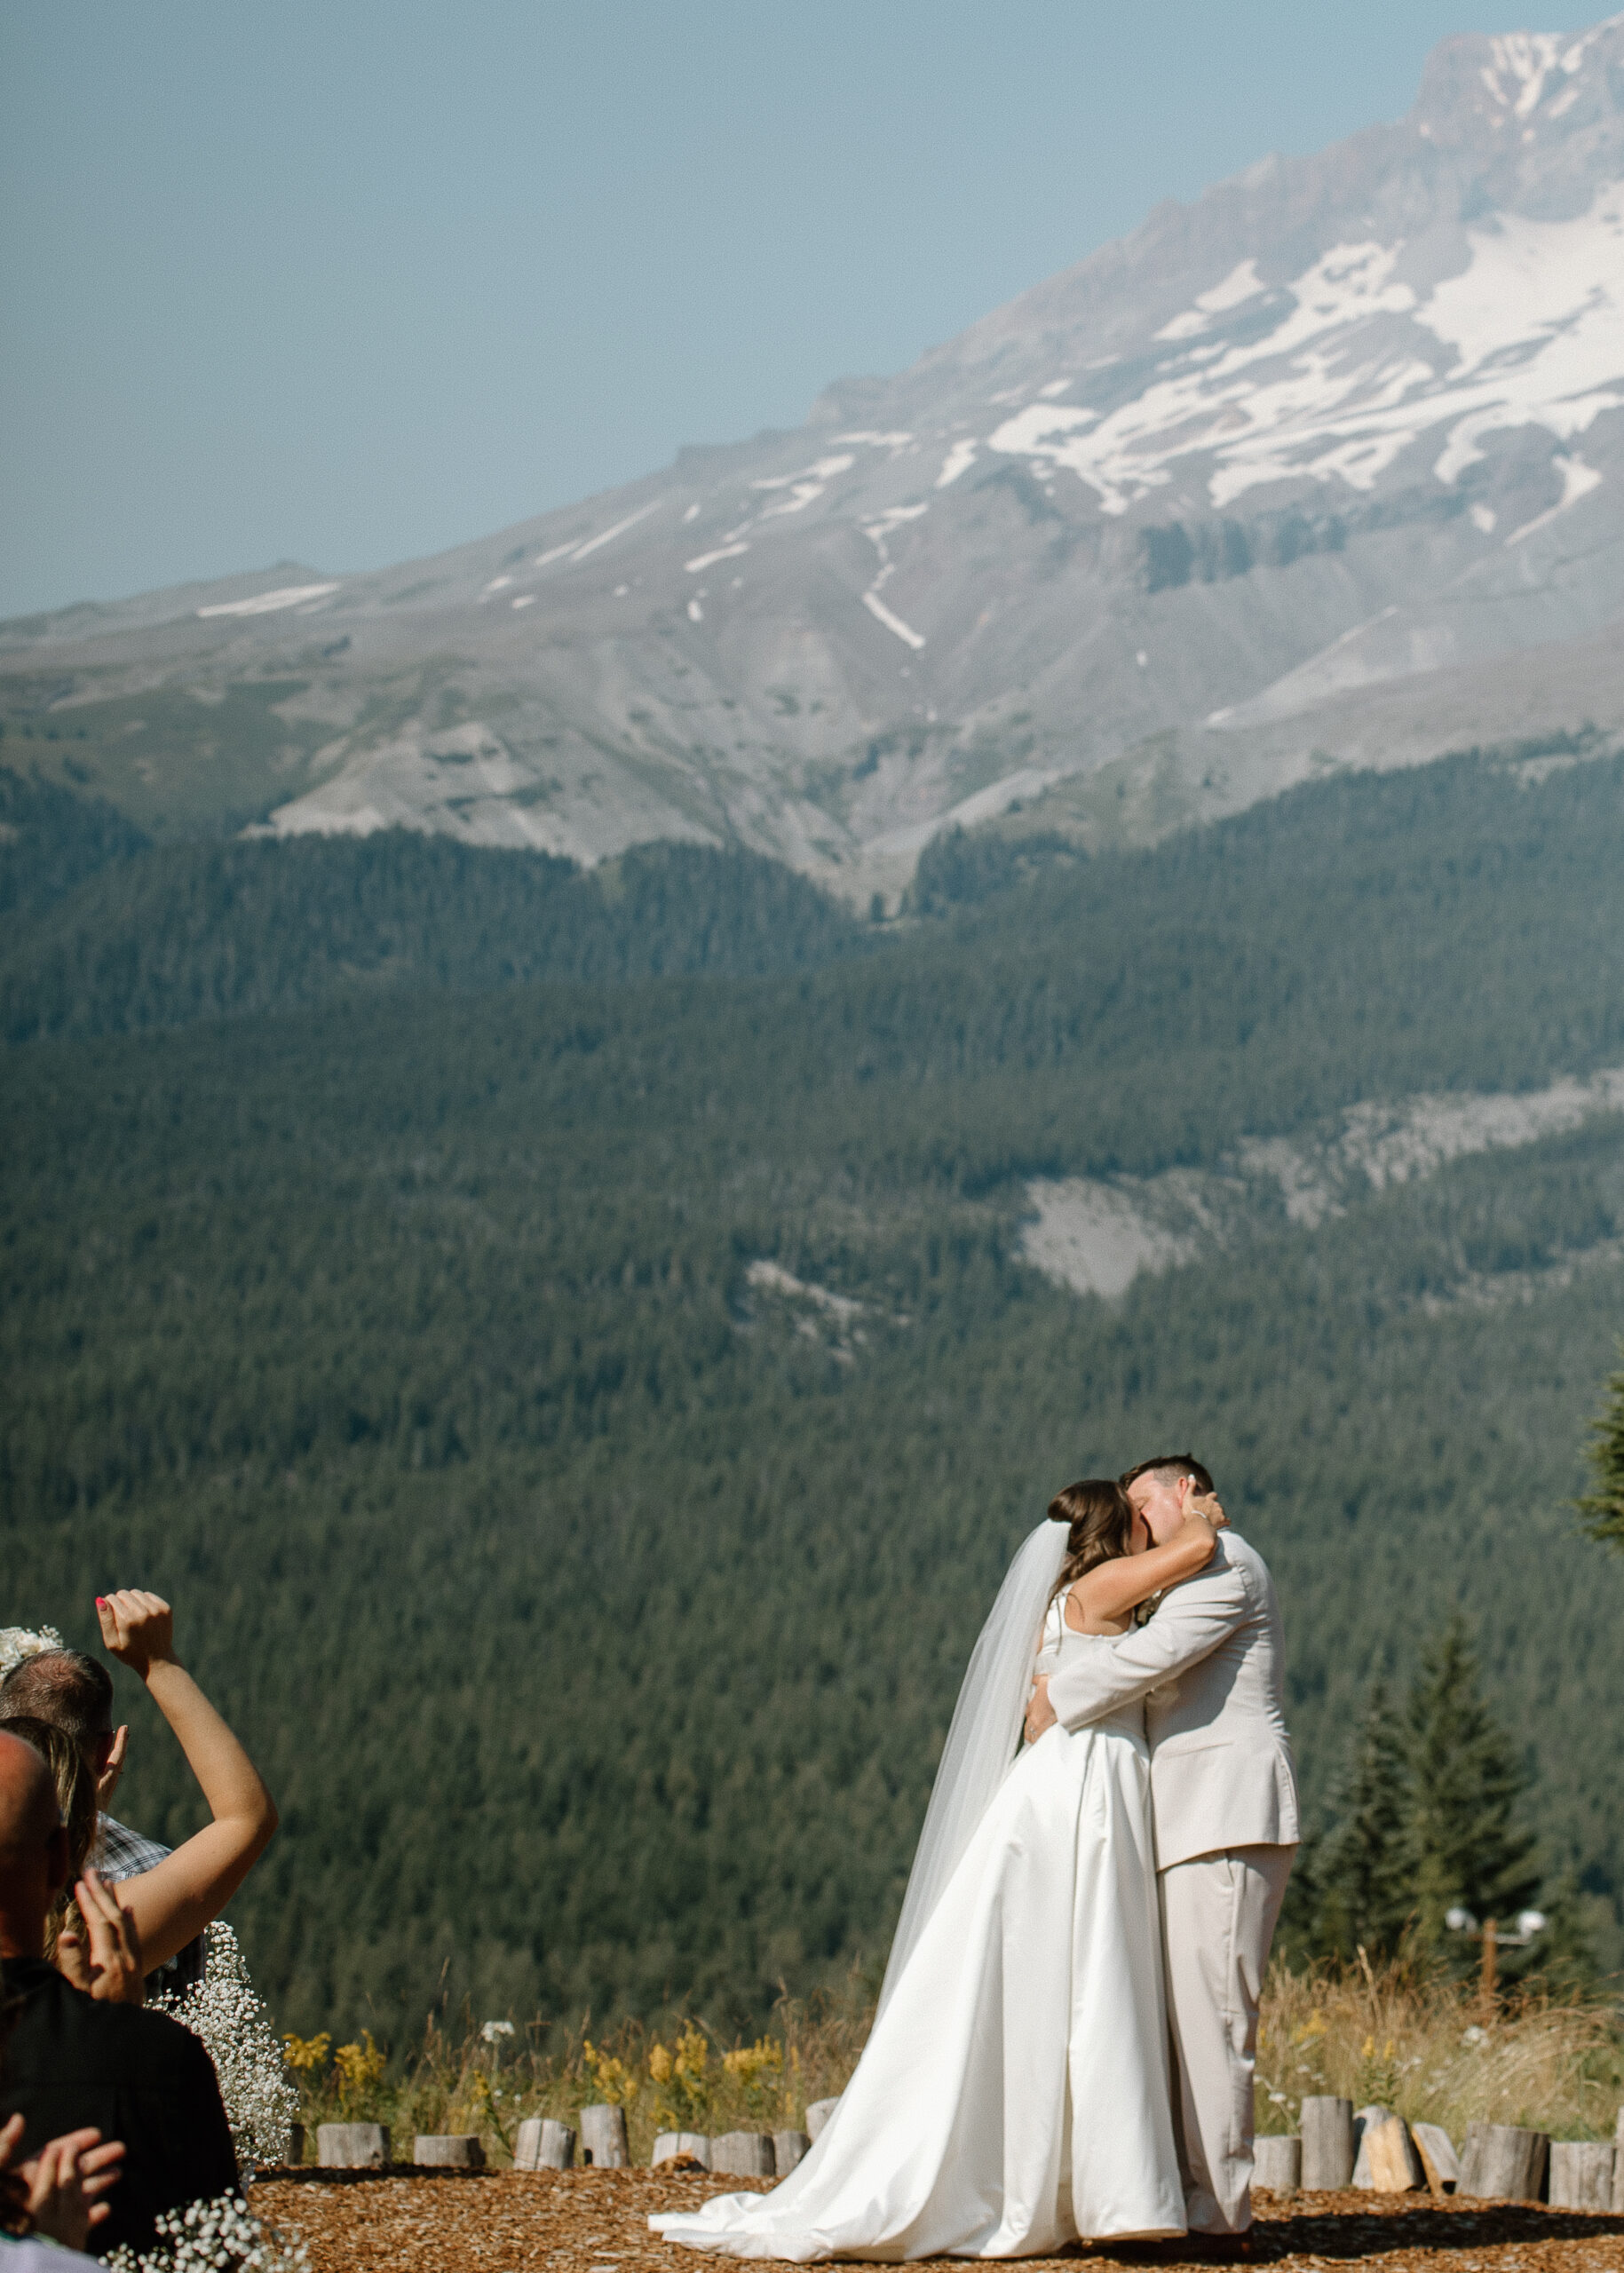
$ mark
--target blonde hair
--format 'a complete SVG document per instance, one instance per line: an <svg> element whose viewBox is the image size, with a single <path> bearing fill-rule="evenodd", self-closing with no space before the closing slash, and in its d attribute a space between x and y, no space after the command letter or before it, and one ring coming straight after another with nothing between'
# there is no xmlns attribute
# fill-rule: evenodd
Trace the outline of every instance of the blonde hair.
<svg viewBox="0 0 1624 2273"><path fill-rule="evenodd" d="M94 1848L99 1823L98 1783L75 1739L51 1723L28 1715L15 1715L0 1721L0 1730L26 1742L41 1755L51 1775L59 1809L68 1839L69 1871L67 1882L54 1900L45 1923L46 1957L54 1963L58 1936L72 1913L77 1920L77 1908L73 1890Z"/></svg>

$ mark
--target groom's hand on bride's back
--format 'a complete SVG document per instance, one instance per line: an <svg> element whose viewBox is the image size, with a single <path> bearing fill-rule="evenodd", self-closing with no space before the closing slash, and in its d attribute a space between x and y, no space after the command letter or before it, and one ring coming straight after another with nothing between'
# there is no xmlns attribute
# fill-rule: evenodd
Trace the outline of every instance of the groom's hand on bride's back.
<svg viewBox="0 0 1624 2273"><path fill-rule="evenodd" d="M1033 1744L1050 1727L1056 1724L1057 1716L1049 1700L1049 1683L1047 1675L1039 1675L1034 1682L1026 1709L1025 1730L1026 1743Z"/></svg>

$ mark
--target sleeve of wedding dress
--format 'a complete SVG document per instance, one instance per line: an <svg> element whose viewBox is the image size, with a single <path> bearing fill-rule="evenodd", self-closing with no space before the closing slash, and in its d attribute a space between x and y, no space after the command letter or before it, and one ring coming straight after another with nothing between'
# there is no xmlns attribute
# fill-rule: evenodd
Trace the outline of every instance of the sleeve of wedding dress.
<svg viewBox="0 0 1624 2273"><path fill-rule="evenodd" d="M1073 1651L1050 1678L1049 1699L1058 1721L1069 1729L1079 1729L1137 1700L1211 1653L1248 1616L1249 1605L1243 1574L1232 1564L1215 1565L1171 1590L1148 1624L1104 1647Z"/></svg>

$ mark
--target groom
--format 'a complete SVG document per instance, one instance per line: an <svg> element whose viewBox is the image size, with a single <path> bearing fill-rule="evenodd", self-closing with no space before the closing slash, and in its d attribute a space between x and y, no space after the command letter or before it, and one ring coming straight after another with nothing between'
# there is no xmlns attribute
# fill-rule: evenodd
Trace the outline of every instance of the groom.
<svg viewBox="0 0 1624 2273"><path fill-rule="evenodd" d="M1270 1947L1299 1835L1295 1772L1283 1715L1281 1623L1273 1583L1260 1555L1226 1527L1206 1569L1168 1591L1148 1623L1105 1646L1079 1652L1034 1686L1026 1717L1029 1740L1056 1722L1078 1730L1142 1698L1145 1700L1168 2008L1175 2069L1174 2119L1190 2229L1216 2236L1242 2235L1251 2224L1254 2067L1260 1994ZM1121 1479L1153 1544L1166 1544L1183 1525L1192 1497L1214 1490L1207 1468L1187 1454L1143 1461Z"/></svg>

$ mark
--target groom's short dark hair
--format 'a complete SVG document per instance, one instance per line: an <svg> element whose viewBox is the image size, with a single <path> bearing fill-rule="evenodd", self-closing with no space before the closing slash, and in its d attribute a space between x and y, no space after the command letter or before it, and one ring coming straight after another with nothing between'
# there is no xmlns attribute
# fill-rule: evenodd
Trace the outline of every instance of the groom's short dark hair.
<svg viewBox="0 0 1624 2273"><path fill-rule="evenodd" d="M1212 1493L1216 1488L1212 1476L1205 1465L1190 1453L1153 1457L1140 1461L1123 1473L1119 1481L1125 1491L1139 1476L1148 1474L1191 1475L1203 1493Z"/></svg>

